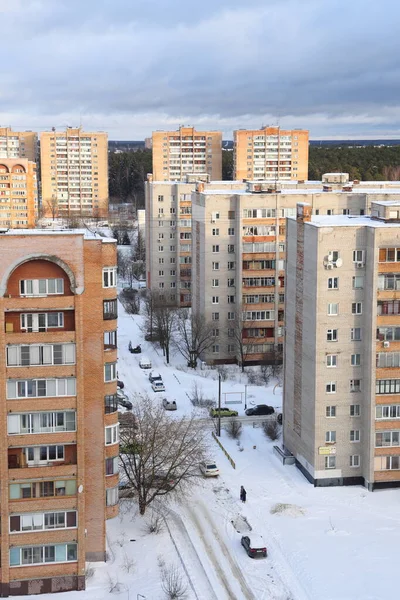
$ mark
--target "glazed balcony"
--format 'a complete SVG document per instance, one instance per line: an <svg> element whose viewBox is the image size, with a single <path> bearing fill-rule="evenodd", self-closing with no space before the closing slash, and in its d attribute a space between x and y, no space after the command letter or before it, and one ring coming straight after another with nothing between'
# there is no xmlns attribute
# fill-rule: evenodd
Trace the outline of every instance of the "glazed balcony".
<svg viewBox="0 0 400 600"><path fill-rule="evenodd" d="M59 475L73 475L73 474L68 467L77 466L77 448L76 444L62 446L64 448L62 459L51 460L27 460L26 451L26 447L8 448L8 469L12 470L16 469L25 470L29 473L25 476L32 478L44 476L42 470L44 468L52 467L52 476L55 476L54 469L62 469L63 467L67 467L67 472L62 471ZM18 477L23 477L19 472ZM56 446L61 446L63 445L61 443Z"/></svg>

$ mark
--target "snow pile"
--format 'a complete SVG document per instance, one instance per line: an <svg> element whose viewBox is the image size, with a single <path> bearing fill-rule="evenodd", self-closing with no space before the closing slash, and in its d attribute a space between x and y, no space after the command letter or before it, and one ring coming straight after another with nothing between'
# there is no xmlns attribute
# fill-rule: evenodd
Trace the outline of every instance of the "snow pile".
<svg viewBox="0 0 400 600"><path fill-rule="evenodd" d="M252 530L252 528L248 521L246 517L240 514L235 518L235 519L231 521L234 528L237 532L243 534L247 533Z"/></svg>
<svg viewBox="0 0 400 600"><path fill-rule="evenodd" d="M306 511L301 507L294 504L280 503L276 503L270 508L270 513L280 516L282 515L296 518L297 517L304 516Z"/></svg>

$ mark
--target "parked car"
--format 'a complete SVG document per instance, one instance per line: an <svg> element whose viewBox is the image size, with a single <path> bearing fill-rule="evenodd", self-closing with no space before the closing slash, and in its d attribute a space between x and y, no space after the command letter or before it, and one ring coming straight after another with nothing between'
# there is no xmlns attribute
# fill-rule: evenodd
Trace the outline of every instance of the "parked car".
<svg viewBox="0 0 400 600"><path fill-rule="evenodd" d="M158 373L159 372L151 371L149 375L149 380L152 384L155 381L162 381L162 375Z"/></svg>
<svg viewBox="0 0 400 600"><path fill-rule="evenodd" d="M117 387L121 389L124 389L124 382L120 380L117 380Z"/></svg>
<svg viewBox="0 0 400 600"><path fill-rule="evenodd" d="M122 399L118 398L117 401L120 406L122 406L128 410L132 410L133 407L132 402L126 399Z"/></svg>
<svg viewBox="0 0 400 600"><path fill-rule="evenodd" d="M251 533L241 538L241 543L247 553L249 557L253 558L258 557L267 557L267 549L264 541L262 537L258 535Z"/></svg>
<svg viewBox="0 0 400 600"><path fill-rule="evenodd" d="M161 381L156 381L152 383L152 388L154 392L156 392L165 391L165 387L163 382Z"/></svg>
<svg viewBox="0 0 400 600"><path fill-rule="evenodd" d="M141 347L142 346L138 345L134 347L133 348L131 341L129 341L128 348L130 353L134 353L137 354L141 353Z"/></svg>
<svg viewBox="0 0 400 600"><path fill-rule="evenodd" d="M152 478L152 487L156 487L160 489L164 489L168 491L172 490L175 486L177 482L172 476L162 472L157 472Z"/></svg>
<svg viewBox="0 0 400 600"><path fill-rule="evenodd" d="M145 369L151 369L152 365L151 360L148 358L144 356L140 358L139 364L140 368Z"/></svg>
<svg viewBox="0 0 400 600"><path fill-rule="evenodd" d="M204 461L200 463L200 469L202 473L205 477L211 477L218 476L219 474L219 470L215 463L216 462L208 461Z"/></svg>
<svg viewBox="0 0 400 600"><path fill-rule="evenodd" d="M244 413L248 416L269 415L273 414L275 411L273 407L266 405L257 405L257 406L249 408Z"/></svg>
<svg viewBox="0 0 400 600"><path fill-rule="evenodd" d="M162 404L165 410L173 411L177 410L177 405L175 400L170 401L165 398L162 400Z"/></svg>
<svg viewBox="0 0 400 600"><path fill-rule="evenodd" d="M210 416L214 418L219 417L217 416L226 417L234 417L238 416L238 412L234 410L232 410L226 407L223 407L219 408L212 408L210 411Z"/></svg>

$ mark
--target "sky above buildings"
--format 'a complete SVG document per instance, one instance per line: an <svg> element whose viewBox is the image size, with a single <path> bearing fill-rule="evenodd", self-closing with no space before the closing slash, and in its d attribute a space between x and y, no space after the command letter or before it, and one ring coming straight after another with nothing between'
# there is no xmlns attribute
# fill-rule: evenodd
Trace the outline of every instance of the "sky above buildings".
<svg viewBox="0 0 400 600"><path fill-rule="evenodd" d="M233 128L256 128L269 124L310 129L310 138L400 138L400 70L399 63L400 37L398 33L400 5L392 0L156 0L0 0L0 19L2 23L2 59L0 63L0 125L41 130L82 124L85 129L108 130L110 139L142 139L154 129L175 129L180 124L193 125L200 129L221 129L225 139L231 139Z"/></svg>

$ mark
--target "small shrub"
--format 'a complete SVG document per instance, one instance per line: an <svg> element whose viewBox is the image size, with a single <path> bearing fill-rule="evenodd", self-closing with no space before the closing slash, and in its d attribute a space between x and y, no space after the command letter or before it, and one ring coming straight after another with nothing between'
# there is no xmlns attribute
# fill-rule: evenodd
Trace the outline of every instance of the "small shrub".
<svg viewBox="0 0 400 600"><path fill-rule="evenodd" d="M197 407L210 409L215 405L215 401L212 399L205 398L204 394L203 389L197 381L193 381L191 395L190 399L193 406Z"/></svg>
<svg viewBox="0 0 400 600"><path fill-rule="evenodd" d="M107 573L107 586L109 593L120 593L121 591L121 585L117 578L115 579L111 577L109 573Z"/></svg>
<svg viewBox="0 0 400 600"><path fill-rule="evenodd" d="M251 370L247 371L247 376L248 384L251 385L257 385L258 378L258 374L253 369L249 369Z"/></svg>
<svg viewBox="0 0 400 600"><path fill-rule="evenodd" d="M125 552L122 564L122 569L128 574L134 571L135 565L135 560L127 555Z"/></svg>
<svg viewBox="0 0 400 600"><path fill-rule="evenodd" d="M222 381L226 381L227 380L229 375L229 371L226 365L219 365L217 368L217 370L220 376Z"/></svg>
<svg viewBox="0 0 400 600"><path fill-rule="evenodd" d="M280 432L280 427L278 423L274 418L263 423L262 427L265 434L271 441L274 441L278 439Z"/></svg>
<svg viewBox="0 0 400 600"><path fill-rule="evenodd" d="M229 437L233 439L239 440L240 437L242 433L242 425L240 421L236 421L234 417L233 419L229 420L227 424L225 425L225 429Z"/></svg>
<svg viewBox="0 0 400 600"><path fill-rule="evenodd" d="M263 384L268 385L269 382L272 374L272 370L271 366L267 365L261 365L260 372L260 378Z"/></svg>
<svg viewBox="0 0 400 600"><path fill-rule="evenodd" d="M126 534L124 533L122 533L116 540L115 544L122 548L126 543Z"/></svg>
<svg viewBox="0 0 400 600"><path fill-rule="evenodd" d="M164 521L162 515L158 513L154 512L153 512L151 516L146 522L146 528L148 533L153 533L157 534L161 532L163 530L164 526Z"/></svg>
<svg viewBox="0 0 400 600"><path fill-rule="evenodd" d="M187 594L187 585L182 576L180 569L174 565L167 565L163 562L161 569L161 585L167 600L183 600Z"/></svg>

